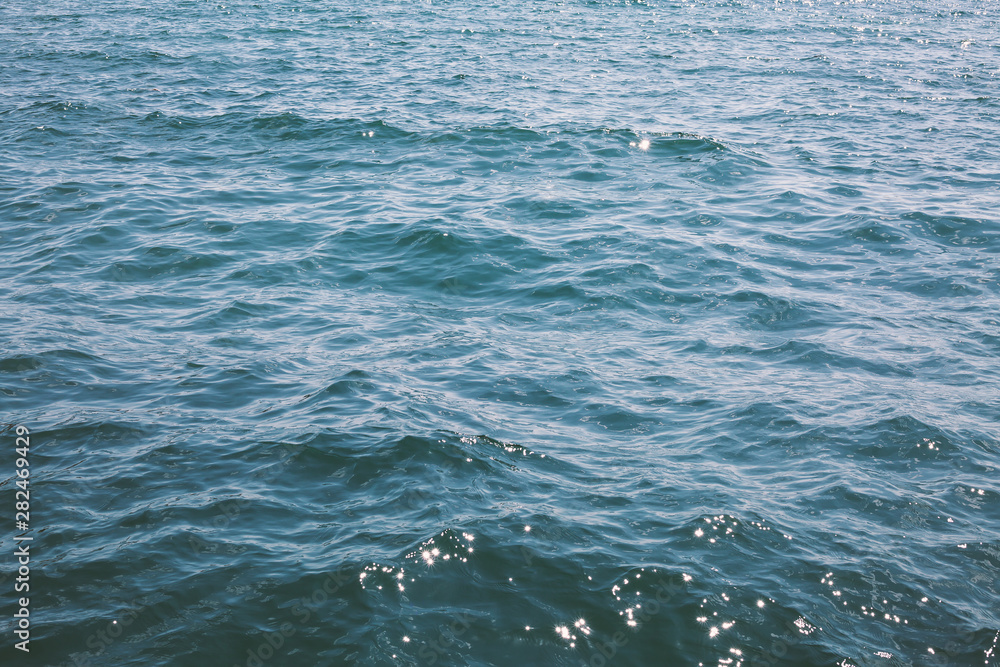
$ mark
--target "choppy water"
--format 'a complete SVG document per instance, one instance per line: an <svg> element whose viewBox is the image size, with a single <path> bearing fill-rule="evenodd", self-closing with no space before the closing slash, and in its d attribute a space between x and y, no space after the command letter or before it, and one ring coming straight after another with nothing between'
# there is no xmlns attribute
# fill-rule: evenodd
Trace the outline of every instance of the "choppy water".
<svg viewBox="0 0 1000 667"><path fill-rule="evenodd" d="M15 423L32 429L32 653L13 650L13 530L3 531L4 665L784 665L996 665L1000 630L1000 255L1000 8L987 0L817 2L467 2L97 2L0 3L0 374L4 446L13 449ZM14 455L8 451L0 479L13 516Z"/></svg>

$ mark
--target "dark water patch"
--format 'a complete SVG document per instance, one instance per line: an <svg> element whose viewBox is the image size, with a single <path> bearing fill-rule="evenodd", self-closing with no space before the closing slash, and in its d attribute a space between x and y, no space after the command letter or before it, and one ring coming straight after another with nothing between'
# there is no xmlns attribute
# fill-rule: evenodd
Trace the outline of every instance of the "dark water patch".
<svg viewBox="0 0 1000 667"><path fill-rule="evenodd" d="M956 246L966 246L970 245L985 246L997 240L1000 230L995 222L987 220L975 220L952 216L935 216L920 212L906 213L903 218L914 223L917 230L924 235L940 243Z"/></svg>
<svg viewBox="0 0 1000 667"><path fill-rule="evenodd" d="M138 282L162 280L170 276L183 277L202 275L209 275L212 270L233 262L232 258L222 253L191 253L186 248L157 246L148 248L138 255L136 259L128 261L117 261L99 271L98 275L101 279L116 282Z"/></svg>

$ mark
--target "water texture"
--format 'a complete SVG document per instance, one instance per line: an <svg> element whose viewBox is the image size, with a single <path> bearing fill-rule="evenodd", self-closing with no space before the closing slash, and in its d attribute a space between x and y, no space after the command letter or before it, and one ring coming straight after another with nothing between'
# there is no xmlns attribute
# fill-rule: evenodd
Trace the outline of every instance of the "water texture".
<svg viewBox="0 0 1000 667"><path fill-rule="evenodd" d="M485 665L871 666L1000 665L1000 6L985 0L738 1L393 1L0 2L0 388L4 444L0 495L14 507L14 425L31 429L32 652L13 649L14 531L0 539L4 665L128 666Z"/></svg>

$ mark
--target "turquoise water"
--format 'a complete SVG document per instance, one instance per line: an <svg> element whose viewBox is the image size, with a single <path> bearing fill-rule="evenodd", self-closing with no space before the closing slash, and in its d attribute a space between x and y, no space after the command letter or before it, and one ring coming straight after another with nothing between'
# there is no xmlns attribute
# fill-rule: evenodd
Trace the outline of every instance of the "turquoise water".
<svg viewBox="0 0 1000 667"><path fill-rule="evenodd" d="M0 390L5 451L0 487L13 522L15 424L31 429L31 654L14 650L14 528L0 539L4 665L249 666L276 665L863 666L1000 664L1000 33L997 4L979 0L823 2L505 1L96 2L0 3Z"/></svg>

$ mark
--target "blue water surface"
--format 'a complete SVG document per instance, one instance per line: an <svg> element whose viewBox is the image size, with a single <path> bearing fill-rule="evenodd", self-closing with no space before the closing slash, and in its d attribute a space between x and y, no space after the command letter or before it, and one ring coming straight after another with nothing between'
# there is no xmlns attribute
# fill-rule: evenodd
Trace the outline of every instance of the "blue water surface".
<svg viewBox="0 0 1000 667"><path fill-rule="evenodd" d="M0 2L0 398L4 452L0 493L13 516L16 424L31 430L31 654L14 649L14 527L0 538L4 665L141 666L483 665L872 666L1000 665L1000 5L988 0L665 0L275 1Z"/></svg>

